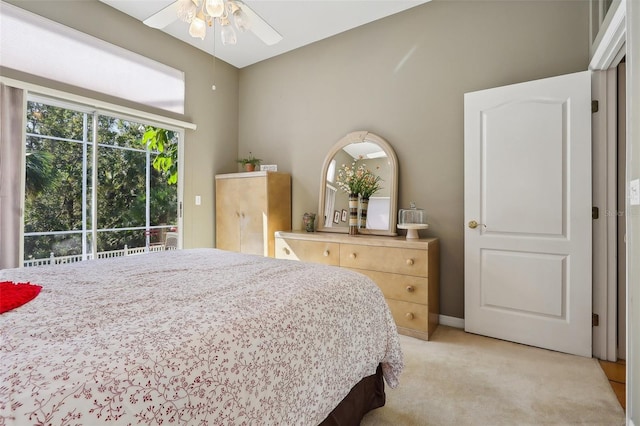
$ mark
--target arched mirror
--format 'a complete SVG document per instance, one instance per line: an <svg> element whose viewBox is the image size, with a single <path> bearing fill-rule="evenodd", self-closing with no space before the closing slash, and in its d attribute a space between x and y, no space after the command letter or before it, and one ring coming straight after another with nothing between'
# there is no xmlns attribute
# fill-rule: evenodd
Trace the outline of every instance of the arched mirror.
<svg viewBox="0 0 640 426"><path fill-rule="evenodd" d="M340 170L346 167L356 169L361 166L371 171L379 180L379 189L370 196L366 217L360 224L358 232L362 234L387 235L396 235L397 203L397 189L398 169L397 158L394 151L389 143L378 135L365 131L359 131L350 133L338 141L330 151L325 159L322 170L319 201L318 231L326 232L349 233L349 221L348 192L340 188Z"/></svg>

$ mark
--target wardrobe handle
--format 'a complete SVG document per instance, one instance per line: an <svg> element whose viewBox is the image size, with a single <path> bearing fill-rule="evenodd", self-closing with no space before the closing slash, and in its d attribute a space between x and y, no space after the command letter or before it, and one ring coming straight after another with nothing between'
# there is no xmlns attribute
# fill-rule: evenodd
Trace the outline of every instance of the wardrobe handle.
<svg viewBox="0 0 640 426"><path fill-rule="evenodd" d="M324 256L327 257L330 255L330 251L329 250L325 250L323 253Z"/></svg>
<svg viewBox="0 0 640 426"><path fill-rule="evenodd" d="M406 291L411 293L414 292L415 289L414 286L409 285L409 286L406 287Z"/></svg>
<svg viewBox="0 0 640 426"><path fill-rule="evenodd" d="M414 260L410 258L406 260L406 264L409 266L412 266L414 264Z"/></svg>
<svg viewBox="0 0 640 426"><path fill-rule="evenodd" d="M352 253L348 256L352 259L356 259L357 256L356 253Z"/></svg>
<svg viewBox="0 0 640 426"><path fill-rule="evenodd" d="M405 317L409 320L413 320L415 316L414 315L413 313L409 312L405 314Z"/></svg>

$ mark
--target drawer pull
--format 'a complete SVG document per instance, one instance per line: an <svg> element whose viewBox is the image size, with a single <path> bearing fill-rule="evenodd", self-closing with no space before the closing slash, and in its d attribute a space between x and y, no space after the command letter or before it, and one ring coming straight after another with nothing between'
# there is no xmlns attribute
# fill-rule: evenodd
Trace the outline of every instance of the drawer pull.
<svg viewBox="0 0 640 426"><path fill-rule="evenodd" d="M290 253L289 249L287 247L283 247L282 250L285 254L289 255Z"/></svg>
<svg viewBox="0 0 640 426"><path fill-rule="evenodd" d="M406 291L410 293L414 292L415 290L414 286L410 285L406 287Z"/></svg>
<svg viewBox="0 0 640 426"><path fill-rule="evenodd" d="M348 256L352 259L356 259L357 256L356 253L352 253Z"/></svg>
<svg viewBox="0 0 640 426"><path fill-rule="evenodd" d="M329 250L325 250L323 253L324 256L327 257L330 255L330 251Z"/></svg>
<svg viewBox="0 0 640 426"><path fill-rule="evenodd" d="M406 260L406 264L409 266L412 266L414 264L414 260L410 258Z"/></svg>
<svg viewBox="0 0 640 426"><path fill-rule="evenodd" d="M409 312L405 314L405 317L409 320L413 320L415 317L413 313Z"/></svg>

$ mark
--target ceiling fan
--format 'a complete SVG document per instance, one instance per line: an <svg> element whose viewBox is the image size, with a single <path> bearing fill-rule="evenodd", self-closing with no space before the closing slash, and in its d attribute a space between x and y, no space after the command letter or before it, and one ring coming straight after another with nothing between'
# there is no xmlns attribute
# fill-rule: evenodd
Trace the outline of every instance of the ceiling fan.
<svg viewBox="0 0 640 426"><path fill-rule="evenodd" d="M211 27L217 20L221 28L221 37L223 44L236 44L236 36L230 23L232 16L236 27L241 31L250 30L267 45L273 45L284 39L279 33L243 2L239 0L176 0L142 22L148 26L158 29L162 29L178 19L190 23L189 32L191 36L204 39L207 26Z"/></svg>

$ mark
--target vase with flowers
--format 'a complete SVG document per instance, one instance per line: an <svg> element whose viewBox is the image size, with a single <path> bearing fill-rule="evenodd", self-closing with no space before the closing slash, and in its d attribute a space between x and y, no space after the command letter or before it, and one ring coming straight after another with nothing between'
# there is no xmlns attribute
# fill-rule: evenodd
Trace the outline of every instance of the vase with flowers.
<svg viewBox="0 0 640 426"><path fill-rule="evenodd" d="M357 164L362 158L362 156L348 165L344 164L339 168L336 181L338 187L347 193L349 197L349 235L357 235L359 226L366 227L366 214L369 197L380 189L380 177L371 172L364 163Z"/></svg>
<svg viewBox="0 0 640 426"><path fill-rule="evenodd" d="M366 228L367 212L368 210L369 198L379 190L381 189L381 178L373 173L367 168L361 178L360 197L360 228Z"/></svg>

